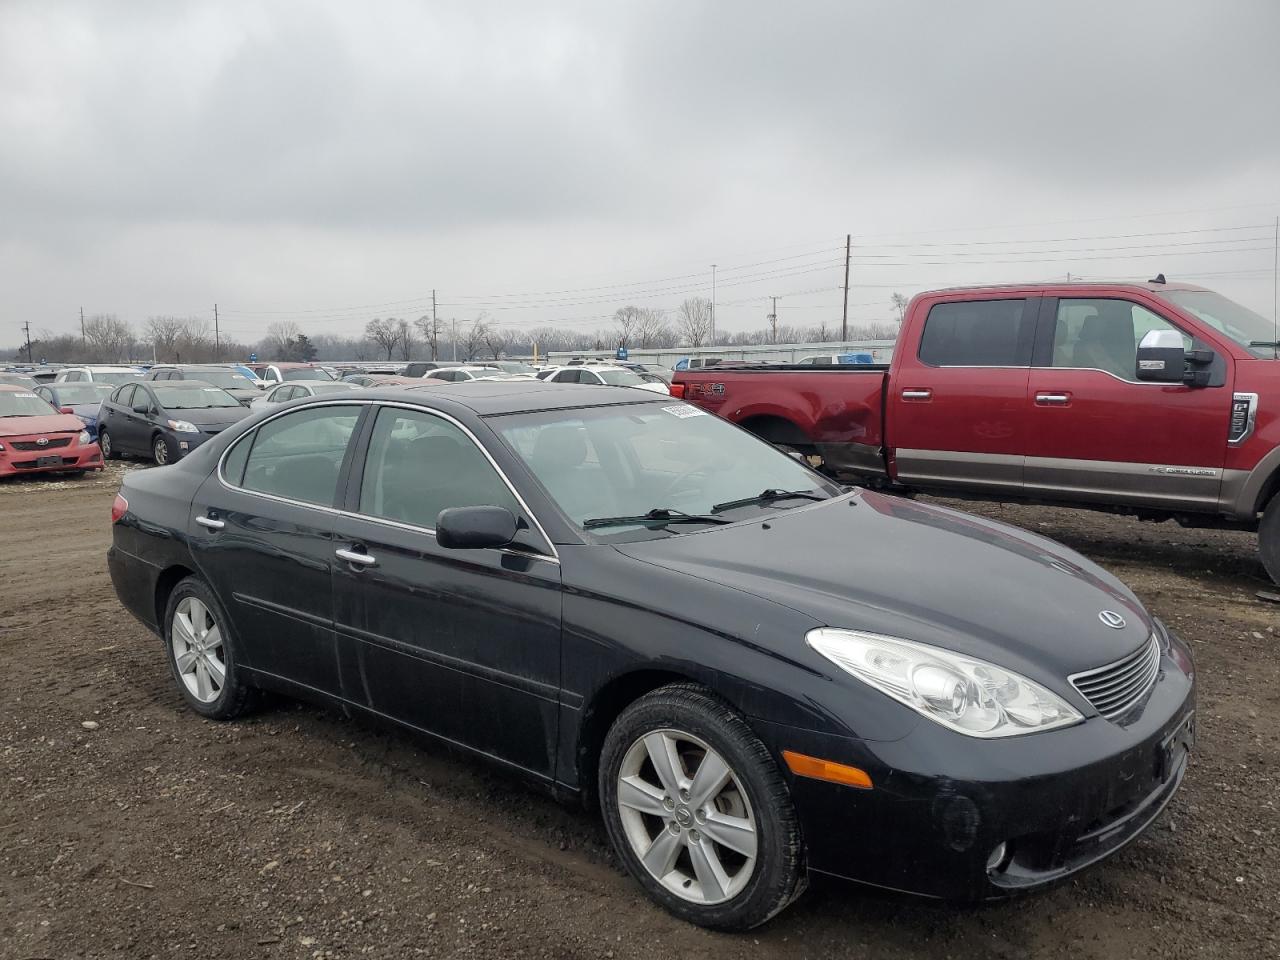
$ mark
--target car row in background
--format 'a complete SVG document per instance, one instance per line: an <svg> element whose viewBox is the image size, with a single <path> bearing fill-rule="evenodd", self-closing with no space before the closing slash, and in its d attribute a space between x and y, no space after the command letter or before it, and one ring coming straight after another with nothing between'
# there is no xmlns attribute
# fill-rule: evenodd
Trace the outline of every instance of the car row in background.
<svg viewBox="0 0 1280 960"><path fill-rule="evenodd" d="M341 393L360 389L366 385L345 381L296 381L283 383L269 389L265 394L253 399L249 405L252 410L260 410L283 402L330 393Z"/></svg>
<svg viewBox="0 0 1280 960"><path fill-rule="evenodd" d="M153 366L146 375L146 379L153 381L199 380L210 385L220 387L234 397L244 406L250 406L253 401L261 398L263 389L268 385L264 382L249 376L235 368L223 365L187 365L165 364Z"/></svg>
<svg viewBox="0 0 1280 960"><path fill-rule="evenodd" d="M647 375L610 364L588 365L584 364L554 368L538 372L538 377L548 382L565 384L569 383L631 387L657 393L669 394L668 386L660 377L650 374L646 380Z"/></svg>
<svg viewBox="0 0 1280 960"><path fill-rule="evenodd" d="M110 384L97 382L84 382L62 383L54 382L37 386L34 392L61 413L74 415L79 418L92 441L97 442L98 422L101 402L116 389Z"/></svg>
<svg viewBox="0 0 1280 960"><path fill-rule="evenodd" d="M65 473L78 475L89 469L103 469L102 455L80 419L73 414L60 412L46 400L22 385L0 384L0 477L28 473Z"/></svg>
<svg viewBox="0 0 1280 960"><path fill-rule="evenodd" d="M158 466L177 461L211 437L249 415L250 410L224 389L196 380L146 381L120 386L101 403L98 437L103 457L110 459L123 455L150 456Z"/></svg>

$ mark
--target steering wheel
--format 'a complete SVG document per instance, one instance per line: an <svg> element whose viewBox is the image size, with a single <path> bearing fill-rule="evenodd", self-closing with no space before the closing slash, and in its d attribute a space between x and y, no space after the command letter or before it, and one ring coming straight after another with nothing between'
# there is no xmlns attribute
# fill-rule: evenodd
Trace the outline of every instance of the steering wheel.
<svg viewBox="0 0 1280 960"><path fill-rule="evenodd" d="M699 463L683 471L673 478L663 489L658 499L662 502L677 499L681 484L693 477L707 474L709 465L705 463ZM690 490L686 492L692 493L697 491Z"/></svg>

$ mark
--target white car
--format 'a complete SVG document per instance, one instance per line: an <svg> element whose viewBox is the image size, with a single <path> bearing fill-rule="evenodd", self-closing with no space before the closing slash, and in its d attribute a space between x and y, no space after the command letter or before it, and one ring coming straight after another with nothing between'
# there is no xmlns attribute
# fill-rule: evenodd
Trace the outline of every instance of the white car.
<svg viewBox="0 0 1280 960"><path fill-rule="evenodd" d="M504 371L500 368L495 366L475 365L460 365L449 367L443 367L428 371L423 375L424 379L435 379L450 382L461 382L495 378L503 375Z"/></svg>
<svg viewBox="0 0 1280 960"><path fill-rule="evenodd" d="M265 394L254 399L249 405L251 410L261 410L280 403L321 394L346 392L362 389L360 385L343 381L295 381L283 383L269 390Z"/></svg>
<svg viewBox="0 0 1280 960"><path fill-rule="evenodd" d="M60 370L53 382L62 383L93 382L117 385L144 379L145 375L143 371L135 367L123 365L96 365L90 366L68 367Z"/></svg>
<svg viewBox="0 0 1280 960"><path fill-rule="evenodd" d="M592 385L606 385L630 387L669 396L670 391L665 383L646 381L637 374L624 368L610 365L573 365L559 368L545 377L540 377L544 382L563 383L576 383Z"/></svg>

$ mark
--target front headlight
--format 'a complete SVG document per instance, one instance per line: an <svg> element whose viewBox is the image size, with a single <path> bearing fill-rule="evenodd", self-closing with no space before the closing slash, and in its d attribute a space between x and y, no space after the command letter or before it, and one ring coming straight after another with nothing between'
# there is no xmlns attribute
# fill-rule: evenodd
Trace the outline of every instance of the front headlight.
<svg viewBox="0 0 1280 960"><path fill-rule="evenodd" d="M168 420L167 423L170 428L176 432L189 433L199 432L198 428L190 422L178 420Z"/></svg>
<svg viewBox="0 0 1280 960"><path fill-rule="evenodd" d="M840 668L928 718L959 733L980 738L1007 737L1081 723L1083 716L1058 696L1024 677L989 663L918 642L852 630L819 627L806 634L806 644Z"/></svg>
<svg viewBox="0 0 1280 960"><path fill-rule="evenodd" d="M93 442L88 431L83 429L78 436L78 444L83 446L85 445L89 445Z"/></svg>

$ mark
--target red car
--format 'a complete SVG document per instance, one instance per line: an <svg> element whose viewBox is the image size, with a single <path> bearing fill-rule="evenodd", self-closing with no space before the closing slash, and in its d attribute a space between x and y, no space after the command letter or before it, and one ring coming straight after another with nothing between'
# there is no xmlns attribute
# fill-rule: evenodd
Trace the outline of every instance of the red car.
<svg viewBox="0 0 1280 960"><path fill-rule="evenodd" d="M890 365L790 366L720 365L676 375L674 393L779 445L822 458L829 469L879 487L1080 506L1195 526L1258 530L1261 557L1270 575L1280 583L1280 351L1273 322L1209 290L1160 278L1144 283L1063 283L944 290L921 294L911 302Z"/></svg>
<svg viewBox="0 0 1280 960"><path fill-rule="evenodd" d="M16 474L60 472L80 475L86 470L103 468L101 453L77 416L61 413L25 387L0 384L0 478Z"/></svg>

